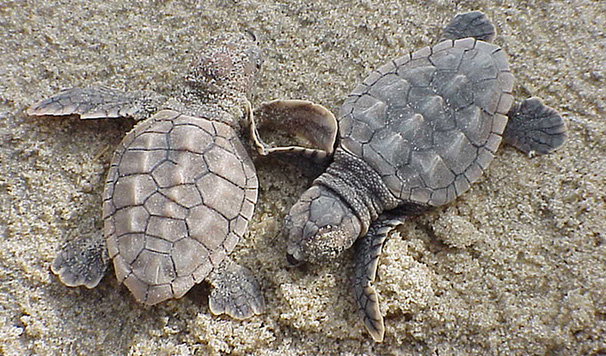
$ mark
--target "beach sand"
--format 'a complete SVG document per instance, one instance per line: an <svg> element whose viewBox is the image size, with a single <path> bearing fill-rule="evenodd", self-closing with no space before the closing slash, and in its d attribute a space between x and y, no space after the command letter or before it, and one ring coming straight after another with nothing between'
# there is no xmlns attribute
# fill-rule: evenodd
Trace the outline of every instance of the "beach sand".
<svg viewBox="0 0 606 356"><path fill-rule="evenodd" d="M333 1L104 1L0 1L0 355L200 355L606 355L606 120L606 3L598 1L344 1L332 6ZM30 118L24 114L25 107L64 88L101 84L124 90L150 89L169 95L202 42L222 30L253 31L259 39L266 60L251 99L254 105L277 98L307 99L325 105L335 113L348 93L372 70L409 51L434 43L453 14L473 10L483 10L493 21L499 34L495 41L509 53L511 68L517 79L515 94L519 97L538 96L561 113L569 125L568 143L552 155L528 158L511 147L502 147L484 177L454 203L408 221L390 236L381 259L376 283L387 328L384 343L373 343L359 319L351 292L352 255L350 251L328 264L289 269L285 260L285 240L280 233L285 214L310 181L298 168L259 159L260 199L247 237L232 256L254 271L266 296L267 313L242 322L209 314L207 286L198 286L182 298L151 307L140 306L110 272L95 289L64 287L49 270L58 249L68 240L101 229L101 192L113 150L133 124L132 120L80 121L74 118Z"/></svg>

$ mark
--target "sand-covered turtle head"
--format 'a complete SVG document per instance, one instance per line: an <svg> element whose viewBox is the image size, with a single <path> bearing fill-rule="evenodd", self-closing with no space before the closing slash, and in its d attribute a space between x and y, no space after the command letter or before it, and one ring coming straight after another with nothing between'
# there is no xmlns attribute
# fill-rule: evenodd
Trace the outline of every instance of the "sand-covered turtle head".
<svg viewBox="0 0 606 356"><path fill-rule="evenodd" d="M262 64L262 56L255 37L250 31L241 33L225 33L211 40L204 45L195 65L186 79L189 86L202 96L206 97L216 95L233 92L238 93L248 93L253 84L255 76Z"/></svg>
<svg viewBox="0 0 606 356"><path fill-rule="evenodd" d="M345 250L350 247L359 236L362 229L360 221L347 204L331 190L323 186L314 186L303 194L299 200L291 209L286 219L284 227L284 234L288 238L287 253L287 260L292 265L297 265L305 261L320 262L337 257Z"/></svg>

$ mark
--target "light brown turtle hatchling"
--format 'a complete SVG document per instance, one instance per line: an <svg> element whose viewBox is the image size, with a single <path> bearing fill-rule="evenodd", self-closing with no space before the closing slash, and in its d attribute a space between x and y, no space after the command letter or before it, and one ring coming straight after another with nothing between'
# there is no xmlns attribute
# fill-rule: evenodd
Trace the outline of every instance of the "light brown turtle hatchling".
<svg viewBox="0 0 606 356"><path fill-rule="evenodd" d="M113 155L105 186L103 209L104 233L82 237L68 243L58 255L51 269L68 286L95 287L107 270L108 257L112 259L117 279L127 287L139 302L150 306L171 298L180 298L194 285L205 280L211 283L210 310L215 314L226 313L236 318L246 318L264 311L264 300L257 282L249 270L233 262L229 256L245 233L257 200L258 183L254 166L240 138L246 130L250 116L249 103L246 97L261 62L260 53L254 38L247 34L225 34L202 46L201 54L173 98L148 91L127 92L101 87L69 89L37 103L26 110L29 115L43 116L76 115L83 119L131 117L141 121L125 137Z"/></svg>

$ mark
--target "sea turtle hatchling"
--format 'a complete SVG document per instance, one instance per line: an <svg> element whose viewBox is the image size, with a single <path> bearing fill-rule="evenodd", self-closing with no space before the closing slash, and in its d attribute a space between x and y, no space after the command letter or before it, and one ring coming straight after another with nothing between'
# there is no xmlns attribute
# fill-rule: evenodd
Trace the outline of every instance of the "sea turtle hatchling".
<svg viewBox="0 0 606 356"><path fill-rule="evenodd" d="M379 305L379 296L371 284L375 280L379 255L388 232L406 217L429 208L449 203L469 189L470 185L479 179L492 160L502 140L527 153L549 153L566 141L566 127L561 117L537 98L515 101L512 95L514 79L508 68L507 57L503 50L490 42L495 36L494 27L483 13L471 12L458 15L446 26L442 40L432 47L426 47L389 62L370 74L349 96L341 107L338 121L339 139L332 163L327 169L300 198L287 215L284 230L288 239L287 258L291 264L333 258L355 243L354 295L367 329L375 341L383 341L385 328ZM257 108L261 112L276 110L276 106L285 106L284 102L272 102ZM326 122L334 119L327 115Z"/></svg>
<svg viewBox="0 0 606 356"><path fill-rule="evenodd" d="M265 304L257 282L250 271L231 260L229 255L246 232L257 200L258 182L252 160L239 138L247 129L251 113L246 96L253 83L254 76L261 64L261 56L255 40L250 34L223 34L203 45L198 59L173 98L148 91L127 92L101 87L85 89L76 88L63 91L30 107L26 113L38 116L77 115L82 119L132 117L141 121L125 137L113 155L105 186L103 201L104 233L91 234L67 243L55 259L51 269L65 285L95 287L107 269L108 257L112 259L117 279L131 291L136 300L147 305L153 305L171 298L180 298L194 285L207 279L212 286L208 307L215 314L227 314L239 320L263 312Z"/></svg>

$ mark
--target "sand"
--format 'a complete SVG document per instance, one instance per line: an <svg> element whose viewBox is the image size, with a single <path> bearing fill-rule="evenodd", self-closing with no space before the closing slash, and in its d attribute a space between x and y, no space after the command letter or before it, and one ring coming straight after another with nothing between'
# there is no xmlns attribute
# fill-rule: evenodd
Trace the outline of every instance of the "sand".
<svg viewBox="0 0 606 356"><path fill-rule="evenodd" d="M0 1L0 354L13 355L242 355L606 355L606 60L606 3L598 1L348 1L332 6L333 1L102 1ZM380 263L378 286L387 329L384 343L373 343L356 314L350 284L352 264L350 251L330 264L293 269L285 267L285 239L279 234L285 213L310 181L296 168L259 160L260 198L247 239L241 242L233 257L256 272L266 297L268 309L265 314L243 322L209 314L206 287L197 287L184 297L149 308L139 305L113 275L107 275L96 289L68 288L60 284L49 268L58 249L66 241L101 228L101 193L112 150L134 123L129 120L79 122L76 118L28 118L23 109L61 89L98 83L126 90L150 89L169 95L201 42L222 30L252 30L259 38L266 60L252 99L253 104L277 98L306 99L325 105L335 113L348 92L373 69L406 52L433 42L449 19L458 12L478 9L488 14L500 32L496 40L510 55L511 67L517 78L516 96L540 96L565 117L570 129L568 143L554 154L530 159L509 146L502 148L484 178L456 202L409 221L390 236Z"/></svg>

